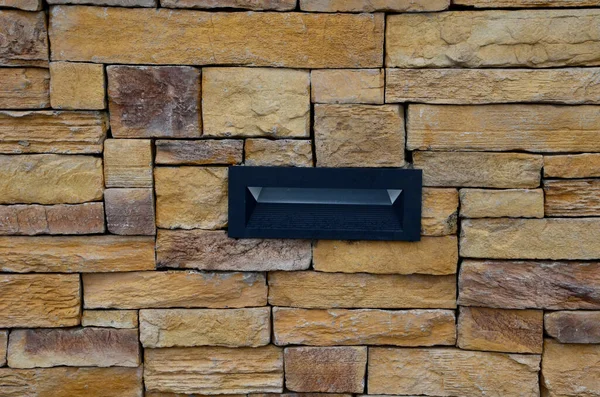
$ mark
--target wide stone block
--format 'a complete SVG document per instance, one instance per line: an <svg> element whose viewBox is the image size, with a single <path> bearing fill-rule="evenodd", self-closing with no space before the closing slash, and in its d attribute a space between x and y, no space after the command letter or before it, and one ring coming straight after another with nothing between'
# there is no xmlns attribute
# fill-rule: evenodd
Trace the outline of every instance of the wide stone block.
<svg viewBox="0 0 600 397"><path fill-rule="evenodd" d="M459 291L458 304L466 306L482 306L495 308L518 309L526 309L573 310L577 309L588 310L600 310L600 297L597 292L600 287L600 262L522 262L500 261L482 261L464 260L461 265L461 271L459 277Z"/></svg>
<svg viewBox="0 0 600 397"><path fill-rule="evenodd" d="M457 233L457 225L459 200L458 191L455 189L424 188L422 194L422 207L421 230L421 235L426 236L443 236Z"/></svg>
<svg viewBox="0 0 600 397"><path fill-rule="evenodd" d="M445 237L424 237L419 242L385 241L347 241L321 240L315 243L313 254L314 270L326 272L357 273L398 274L418 274L447 275L456 273L458 261L458 245L456 236L447 236Z"/></svg>
<svg viewBox="0 0 600 397"><path fill-rule="evenodd" d="M405 144L404 113L403 108L396 105L336 105L316 104L315 109L315 120L314 125L316 158L317 166L322 167L400 167L405 165L404 156Z"/></svg>
<svg viewBox="0 0 600 397"><path fill-rule="evenodd" d="M0 328L39 327L65 327L78 325L80 321L81 305L79 275L54 275L50 274L36 275L21 275L1 274L0 279Z"/></svg>
<svg viewBox="0 0 600 397"><path fill-rule="evenodd" d="M242 162L244 147L244 142L241 140L234 140L223 139L219 140L156 140L156 154L155 163L161 165L207 165L211 164L226 165L238 164Z"/></svg>
<svg viewBox="0 0 600 397"><path fill-rule="evenodd" d="M287 11L295 10L297 0L161 0L161 6L169 8L194 8L201 9L224 8L233 8L253 10L264 10Z"/></svg>
<svg viewBox="0 0 600 397"><path fill-rule="evenodd" d="M48 35L45 12L27 12L12 10L0 10L0 37L3 37L3 44L0 48L0 66L23 66L48 67L49 48L48 41Z"/></svg>
<svg viewBox="0 0 600 397"><path fill-rule="evenodd" d="M152 143L151 140L131 139L107 139L104 144L104 170L106 187L129 187L134 188L153 187Z"/></svg>
<svg viewBox="0 0 600 397"><path fill-rule="evenodd" d="M136 329L86 328L75 328L71 329L41 329L15 330L11 332L8 350L8 365L12 368L29 368L67 366L77 366L108 367L112 366L131 367L138 367L140 363L140 349L138 341L138 333Z"/></svg>
<svg viewBox="0 0 600 397"><path fill-rule="evenodd" d="M416 349L396 348L369 348L368 389L371 394L390 394L440 396L458 396L471 397L488 396L499 397L510 396L535 397L539 396L538 372L540 368L540 356L468 351L443 348Z"/></svg>
<svg viewBox="0 0 600 397"><path fill-rule="evenodd" d="M196 307L215 308L237 308L259 306L265 306L267 302L267 288L265 275L260 273L204 273L181 271L170 271L166 272L139 272L104 274L82 274L84 293L84 305L86 309L112 308L117 309L170 308L192 308Z"/></svg>
<svg viewBox="0 0 600 397"><path fill-rule="evenodd" d="M377 68L383 65L384 14L349 15L345 14L265 13L217 13L183 10L96 8L92 7L54 7L50 10L52 50L52 60L91 61L101 63L206 65L210 64L283 67L290 68ZM328 30L325 36L322 31L326 25Z"/></svg>
<svg viewBox="0 0 600 397"><path fill-rule="evenodd" d="M333 308L442 308L452 309L456 307L456 276L400 275L381 275L326 273L306 271L304 272L275 272L269 273L269 303L273 306L283 306L324 309Z"/></svg>
<svg viewBox="0 0 600 397"><path fill-rule="evenodd" d="M384 104L384 95L385 77L383 69L356 69L352 70L344 69L330 69L328 70L313 70L311 73L311 98L313 103L349 104L349 103L378 104Z"/></svg>
<svg viewBox="0 0 600 397"><path fill-rule="evenodd" d="M380 345L415 346L454 345L456 340L455 311L445 310L418 310L392 311L368 309L358 310L333 309L327 310L312 310L275 307L273 311L274 341L275 345L301 345L324 346L347 345Z"/></svg>
<svg viewBox="0 0 600 397"><path fill-rule="evenodd" d="M577 178L600 177L600 154L594 154L563 155L549 156L544 156L544 177L569 178Z"/></svg>
<svg viewBox="0 0 600 397"><path fill-rule="evenodd" d="M119 237L107 236L13 237L0 237L0 267L3 271L29 273L35 272L85 273L90 272L120 272L155 269L154 239L149 237Z"/></svg>
<svg viewBox="0 0 600 397"><path fill-rule="evenodd" d="M544 180L543 184L545 196L545 212L546 216L582 217L589 216L600 216L600 180L594 179L583 179L581 180Z"/></svg>
<svg viewBox="0 0 600 397"><path fill-rule="evenodd" d="M50 75L48 69L34 68L0 68L0 107L3 109L36 109L49 107L50 103L49 89Z"/></svg>
<svg viewBox="0 0 600 397"><path fill-rule="evenodd" d="M99 64L85 63L57 62L52 62L50 65L50 73L51 77L50 92L51 104L53 108L64 109L104 109L106 105L105 97L106 93L104 66Z"/></svg>
<svg viewBox="0 0 600 397"><path fill-rule="evenodd" d="M485 219L463 220L460 241L460 253L461 257L480 258L509 259L541 259L592 260L600 258L600 219L584 218L568 219L564 218L546 219L503 219Z"/></svg>
<svg viewBox="0 0 600 397"><path fill-rule="evenodd" d="M600 5L600 0L453 0L453 3L457 5L472 6L476 8L525 8L548 7L581 7L596 6Z"/></svg>
<svg viewBox="0 0 600 397"><path fill-rule="evenodd" d="M118 189L106 189L105 194L106 212L107 226L110 233L121 235L156 235L154 198L153 189L123 188Z"/></svg>
<svg viewBox="0 0 600 397"><path fill-rule="evenodd" d="M544 322L546 333L561 343L594 344L600 344L600 311L558 311L544 314Z"/></svg>
<svg viewBox="0 0 600 397"><path fill-rule="evenodd" d="M100 327L124 329L138 328L138 311L134 310L84 310L83 312L81 324L84 327Z"/></svg>
<svg viewBox="0 0 600 397"><path fill-rule="evenodd" d="M460 214L461 218L498 218L503 217L526 218L544 218L544 191L541 189L507 189L503 190L487 189L460 189Z"/></svg>
<svg viewBox="0 0 600 397"><path fill-rule="evenodd" d="M250 166L283 166L306 167L313 167L312 141L307 140L283 139L279 140L257 139L245 139L244 151L245 157L244 164Z"/></svg>
<svg viewBox="0 0 600 397"><path fill-rule="evenodd" d="M0 0L0 7L4 7L15 8L27 11L38 11L42 8L42 4L41 0Z"/></svg>
<svg viewBox="0 0 600 397"><path fill-rule="evenodd" d="M157 253L158 266L169 268L187 268L203 270L228 271L262 271L283 270L290 271L305 270L310 267L312 258L311 241L307 240L249 239L235 239L227 237L226 231L204 231L200 230L178 231L159 230L156 249Z"/></svg>
<svg viewBox="0 0 600 397"><path fill-rule="evenodd" d="M267 346L258 348L226 348L220 347L145 349L145 358L144 377L146 389L151 392L157 391L190 394L235 394L258 393L281 393L283 388L283 353L281 349L274 346Z"/></svg>
<svg viewBox="0 0 600 397"><path fill-rule="evenodd" d="M365 385L365 376L367 360L367 347L291 347L284 350L286 388L293 391L304 392L349 393L363 393Z"/></svg>
<svg viewBox="0 0 600 397"><path fill-rule="evenodd" d="M450 4L450 0L300 0L300 7L303 11L316 12L376 12L380 11L389 12L412 12L441 11L447 9Z"/></svg>
<svg viewBox="0 0 600 397"><path fill-rule="evenodd" d="M271 310L268 306L260 308L234 309L146 309L140 311L140 341L145 348L183 347L204 346L245 347L256 347L268 345L270 341L271 325Z"/></svg>
<svg viewBox="0 0 600 397"><path fill-rule="evenodd" d="M158 0L47 0L48 4L62 4L85 5L103 6L130 7L157 7Z"/></svg>

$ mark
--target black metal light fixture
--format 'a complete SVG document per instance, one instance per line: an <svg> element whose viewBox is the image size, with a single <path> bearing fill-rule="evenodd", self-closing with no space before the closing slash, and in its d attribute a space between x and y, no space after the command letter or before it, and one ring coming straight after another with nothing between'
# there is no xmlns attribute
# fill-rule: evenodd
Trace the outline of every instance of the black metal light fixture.
<svg viewBox="0 0 600 397"><path fill-rule="evenodd" d="M236 238L284 238L370 240L395 240L416 241L420 240L421 216L422 171L412 169L350 168L299 168L231 166L229 170L229 236Z"/></svg>

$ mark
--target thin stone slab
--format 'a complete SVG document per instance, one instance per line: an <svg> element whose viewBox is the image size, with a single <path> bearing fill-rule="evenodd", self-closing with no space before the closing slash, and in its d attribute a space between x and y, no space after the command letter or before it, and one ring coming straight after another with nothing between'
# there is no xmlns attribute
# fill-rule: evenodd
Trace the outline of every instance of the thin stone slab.
<svg viewBox="0 0 600 397"><path fill-rule="evenodd" d="M244 141L238 140L221 139L221 140L155 140L156 152L155 163L159 165L232 165L241 163L244 149Z"/></svg>
<svg viewBox="0 0 600 397"><path fill-rule="evenodd" d="M544 317L544 322L546 333L561 343L598 344L600 344L600 311L559 311L555 312L546 313Z"/></svg>

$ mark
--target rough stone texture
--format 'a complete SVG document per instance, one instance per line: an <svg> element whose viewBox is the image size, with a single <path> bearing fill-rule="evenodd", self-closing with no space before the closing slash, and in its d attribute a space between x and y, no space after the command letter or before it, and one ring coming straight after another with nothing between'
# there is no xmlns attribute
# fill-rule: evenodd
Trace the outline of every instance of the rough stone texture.
<svg viewBox="0 0 600 397"><path fill-rule="evenodd" d="M46 14L43 12L27 12L12 10L0 10L0 36L3 40L0 44L0 66L25 66L48 67L48 35L46 23Z"/></svg>
<svg viewBox="0 0 600 397"><path fill-rule="evenodd" d="M235 239L227 237L226 231L205 231L199 230L177 231L159 230L156 249L157 255L158 267L199 269L200 270L231 271L261 271L284 270L289 271L304 270L310 267L312 258L311 241L307 240L283 239Z"/></svg>
<svg viewBox="0 0 600 397"><path fill-rule="evenodd" d="M457 230L458 206L459 205L458 192L456 189L446 189L424 188L422 195L421 235L426 236L440 236L456 234Z"/></svg>
<svg viewBox="0 0 600 397"><path fill-rule="evenodd" d="M513 7L517 8L538 7L577 7L596 6L600 5L600 0L453 0L453 4L459 5L472 6L476 8L509 8Z"/></svg>
<svg viewBox="0 0 600 397"><path fill-rule="evenodd" d="M416 67L526 67L596 66L600 64L599 45L595 30L600 22L600 10L587 10L458 11L424 15L414 14L392 15L387 18L386 41L386 66L407 68Z"/></svg>
<svg viewBox="0 0 600 397"><path fill-rule="evenodd" d="M160 167L155 169L156 215L156 222L158 228L205 229L217 229L227 226L228 211L227 178L228 170L224 167L182 167L174 168Z"/></svg>
<svg viewBox="0 0 600 397"><path fill-rule="evenodd" d="M299 140L285 139L279 140L257 139L246 139L244 149L245 157L244 164L250 166L284 166L307 167L313 167L312 141L308 140Z"/></svg>
<svg viewBox="0 0 600 397"><path fill-rule="evenodd" d="M104 170L106 187L135 187L140 188L153 186L152 149L152 142L149 140L131 139L107 139L104 144Z"/></svg>
<svg viewBox="0 0 600 397"><path fill-rule="evenodd" d="M155 269L154 239L145 237L120 237L104 235L106 236L15 237L0 237L0 270L7 272L59 272L63 273L80 272L111 272L120 271L151 270Z"/></svg>
<svg viewBox="0 0 600 397"><path fill-rule="evenodd" d="M149 309L140 311L140 341L145 348L183 347L200 346L251 347L263 346L269 344L271 330L270 307L235 309Z"/></svg>
<svg viewBox="0 0 600 397"><path fill-rule="evenodd" d="M544 218L544 191L541 189L511 189L503 190L481 189L460 189L460 216L463 218L496 218L503 217L526 218Z"/></svg>
<svg viewBox="0 0 600 397"><path fill-rule="evenodd" d="M477 187L506 188L534 188L540 185L541 170L543 165L543 156L518 153L455 152L418 152L413 153L413 163L415 168L423 170L423 186L454 186Z"/></svg>
<svg viewBox="0 0 600 397"><path fill-rule="evenodd" d="M400 167L405 165L404 156L404 141L405 133L403 108L396 105L334 105L316 104L315 109L315 119L314 124L316 159L318 167Z"/></svg>
<svg viewBox="0 0 600 397"><path fill-rule="evenodd" d="M260 394L249 394L248 397L352 397L352 394L324 393L298 393L288 392L290 393ZM232 396L235 397L240 397L238 396ZM244 397L246 396L241 396Z"/></svg>
<svg viewBox="0 0 600 397"><path fill-rule="evenodd" d="M0 328L35 327L64 327L78 325L80 321L81 305L79 275L53 275L49 274L35 275L19 275L1 274L0 279ZM0 386L3 384L0 375Z"/></svg>
<svg viewBox="0 0 600 397"><path fill-rule="evenodd" d="M202 111L204 122L204 135L222 137L226 136L245 137L259 136L280 137L308 137L310 133L310 75L308 71L281 69L253 68L204 68L203 73L203 102Z"/></svg>
<svg viewBox="0 0 600 397"><path fill-rule="evenodd" d="M391 241L347 241L321 240L315 243L313 265L315 270L326 272L361 273L394 274L422 274L441 275L456 274L458 259L458 245L456 236L447 236L445 237L425 237L417 242Z"/></svg>
<svg viewBox="0 0 600 397"><path fill-rule="evenodd" d="M600 68L573 68L571 69L551 69L547 70L507 69L500 70L486 69L471 70L465 69L386 69L386 102L418 102L434 104L482 104L526 102L575 104L600 104L600 86L596 83L600 77Z"/></svg>
<svg viewBox="0 0 600 397"><path fill-rule="evenodd" d="M55 205L51 206L31 205L20 205L0 206L0 235L20 235L59 234L71 235L78 234L93 234L104 233L105 229L104 220L104 204L100 202L72 205Z"/></svg>
<svg viewBox="0 0 600 397"><path fill-rule="evenodd" d="M5 109L33 109L49 107L50 103L49 89L50 75L48 69L30 68L0 68L0 108Z"/></svg>
<svg viewBox="0 0 600 397"><path fill-rule="evenodd" d="M414 12L441 11L447 9L450 4L450 0L300 0L300 7L303 11L320 12L376 12L380 11L389 12Z"/></svg>
<svg viewBox="0 0 600 397"><path fill-rule="evenodd" d="M97 112L47 111L29 111L25 112L7 111L0 111L0 153L12 154L45 153L52 153L73 154L102 153L103 143L106 138L108 127L108 119L105 113Z"/></svg>
<svg viewBox="0 0 600 397"><path fill-rule="evenodd" d="M156 164L167 165L201 165L214 164L231 165L238 164L242 162L244 142L241 140L200 140L196 141L188 140L156 140L156 156L155 160Z"/></svg>
<svg viewBox="0 0 600 397"><path fill-rule="evenodd" d="M104 66L99 64L62 62L52 62L50 65L50 73L51 77L50 92L51 104L53 108L64 109L104 109L106 105L105 100L105 81Z"/></svg>
<svg viewBox="0 0 600 397"><path fill-rule="evenodd" d="M341 69L328 70L313 70L311 73L311 98L313 103L323 103L346 104L351 103L380 104L384 104L384 95L385 77L383 69L359 69L355 70Z"/></svg>
<svg viewBox="0 0 600 397"><path fill-rule="evenodd" d="M367 358L367 347L291 347L284 350L286 388L293 391L304 392L363 393L365 385L365 377Z"/></svg>
<svg viewBox="0 0 600 397"><path fill-rule="evenodd" d="M600 311L560 311L545 314L544 319L545 329L547 334L556 339L561 343L600 344Z"/></svg>
<svg viewBox="0 0 600 397"><path fill-rule="evenodd" d="M457 346L466 350L476 350L515 353L542 353L544 326L544 316L543 311L531 310L510 310L473 307L461 307L458 322L458 335Z"/></svg>
<svg viewBox="0 0 600 397"><path fill-rule="evenodd" d="M108 92L111 128L114 138L192 138L199 137L202 133L202 127L200 107L200 70L186 66L107 66L108 82ZM111 8L106 8L106 12L110 13Z"/></svg>
<svg viewBox="0 0 600 397"><path fill-rule="evenodd" d="M133 329L80 328L68 329L12 330L8 348L8 365L12 368L27 368L69 366L87 366L108 367L112 366L137 367L140 363L140 350L138 339L137 330Z"/></svg>
<svg viewBox="0 0 600 397"><path fill-rule="evenodd" d="M4 7L15 8L27 11L37 11L42 8L42 4L41 0L0 0L0 7Z"/></svg>
<svg viewBox="0 0 600 397"><path fill-rule="evenodd" d="M456 307L456 276L398 275L340 274L305 271L307 272L275 272L269 273L269 304L276 306L285 306L322 309L335 308L445 308L451 309Z"/></svg>
<svg viewBox="0 0 600 397"><path fill-rule="evenodd" d="M5 366L6 364L7 353L8 331L2 330L0 330L0 367Z"/></svg>
<svg viewBox="0 0 600 397"><path fill-rule="evenodd" d="M507 259L575 259L591 260L600 258L600 219L587 218L571 219L492 219L462 220L462 226L460 244L460 253L461 257Z"/></svg>
<svg viewBox="0 0 600 397"><path fill-rule="evenodd" d="M145 350L145 362L144 379L147 390L180 393L220 394L265 393L281 393L283 386L283 357L282 350L274 346L267 346L258 348L225 348L221 347L148 349Z"/></svg>
<svg viewBox="0 0 600 397"><path fill-rule="evenodd" d="M113 397L143 397L142 368L78 368L58 367L56 368L34 369L20 369L0 368L0 389L3 397L88 397L92 396Z"/></svg>
<svg viewBox="0 0 600 397"><path fill-rule="evenodd" d="M584 396L595 396L600 395L600 345L561 344L551 339L546 339L544 345L544 353L542 357L542 371L541 382L542 392L545 397Z"/></svg>
<svg viewBox="0 0 600 397"><path fill-rule="evenodd" d="M107 189L105 192L107 227L110 233L120 235L156 235L155 218L154 197L152 189L123 188L117 189Z"/></svg>
<svg viewBox="0 0 600 397"><path fill-rule="evenodd" d="M86 156L68 156L49 154L35 154L37 155L18 156L0 155L0 204L27 204L31 203L46 204L73 204L102 199L103 189L102 159Z"/></svg>
<svg viewBox="0 0 600 397"><path fill-rule="evenodd" d="M84 291L84 304L87 309L102 308L128 309L177 307L184 308L202 307L213 308L236 308L266 305L267 297L267 291L265 275L258 273L206 273L175 271L167 272L142 272L103 274L84 274L82 278Z"/></svg>
<svg viewBox="0 0 600 397"><path fill-rule="evenodd" d="M192 395L179 393L157 392L145 392L144 396L147 397L206 397L206 395L200 395L196 394ZM246 397L250 396L255 397L271 397L280 396L278 394L267 393L269 394L248 394L250 395L242 394L220 394L219 397ZM343 397L352 397L350 396L340 396Z"/></svg>
<svg viewBox="0 0 600 397"><path fill-rule="evenodd" d="M83 5L106 6L133 7L156 7L159 0L47 0L48 4L68 4Z"/></svg>
<svg viewBox="0 0 600 397"><path fill-rule="evenodd" d="M571 180L547 180L543 181L545 197L545 212L546 216L562 216L567 217L590 216L600 216L600 180L595 179Z"/></svg>
<svg viewBox="0 0 600 397"><path fill-rule="evenodd" d="M347 345L380 345L415 346L454 345L456 340L455 316L454 311L446 310L423 310L389 311L368 309L358 310L346 310L342 309L328 310L313 310L286 308L273 308L274 343L278 345L301 345L324 346Z"/></svg>
<svg viewBox="0 0 600 397"><path fill-rule="evenodd" d="M600 262L525 262L503 261L482 261L464 260L461 265L461 270L459 278L459 304L467 306L483 306L496 308L519 309L529 309L527 308L558 310L580 309L587 310L600 309Z"/></svg>
<svg viewBox="0 0 600 397"><path fill-rule="evenodd" d="M578 155L568 155L544 156L544 177L570 178L600 177L600 154L580 154Z"/></svg>
<svg viewBox="0 0 600 397"><path fill-rule="evenodd" d="M294 10L296 6L296 0L161 0L161 6L169 8L194 8L201 9L224 8L236 8L254 10L265 10L288 11Z"/></svg>
<svg viewBox="0 0 600 397"><path fill-rule="evenodd" d="M481 396L502 397L506 396L535 397L539 396L538 373L540 366L540 356L468 351L453 349L432 348L428 349L372 348L369 352L368 379L368 393L379 394L388 394L477 397Z"/></svg>
<svg viewBox="0 0 600 397"><path fill-rule="evenodd" d="M408 150L491 151L506 151L515 150L533 152L600 152L600 108L596 106L515 105L504 105L474 106L460 106L410 105L408 113L407 146Z"/></svg>
<svg viewBox="0 0 600 397"><path fill-rule="evenodd" d="M84 327L95 327L118 328L124 328L126 329L138 327L138 312L135 310L84 310L83 312L81 324Z"/></svg>
<svg viewBox="0 0 600 397"><path fill-rule="evenodd" d="M260 13L230 13L218 14L185 10L104 9L91 7L53 7L50 12L51 26L52 60L91 61L102 63L131 63L204 65L208 64L285 67L290 68L376 68L382 66L383 54L384 16L380 14L346 15ZM328 26L328 33L324 35L323 26Z"/></svg>

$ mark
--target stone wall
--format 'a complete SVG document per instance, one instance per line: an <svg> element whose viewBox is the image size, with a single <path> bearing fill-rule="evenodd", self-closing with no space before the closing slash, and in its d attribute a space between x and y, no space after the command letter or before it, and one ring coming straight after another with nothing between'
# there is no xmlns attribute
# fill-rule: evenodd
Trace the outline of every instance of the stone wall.
<svg viewBox="0 0 600 397"><path fill-rule="evenodd" d="M531 397L600 397L600 0L327 0L111 0L0 0L0 397L174 397L210 395L338 397L356 395ZM316 167L412 167L424 170L422 240L414 243L281 240L235 240L227 238L227 166L232 164Z"/></svg>

